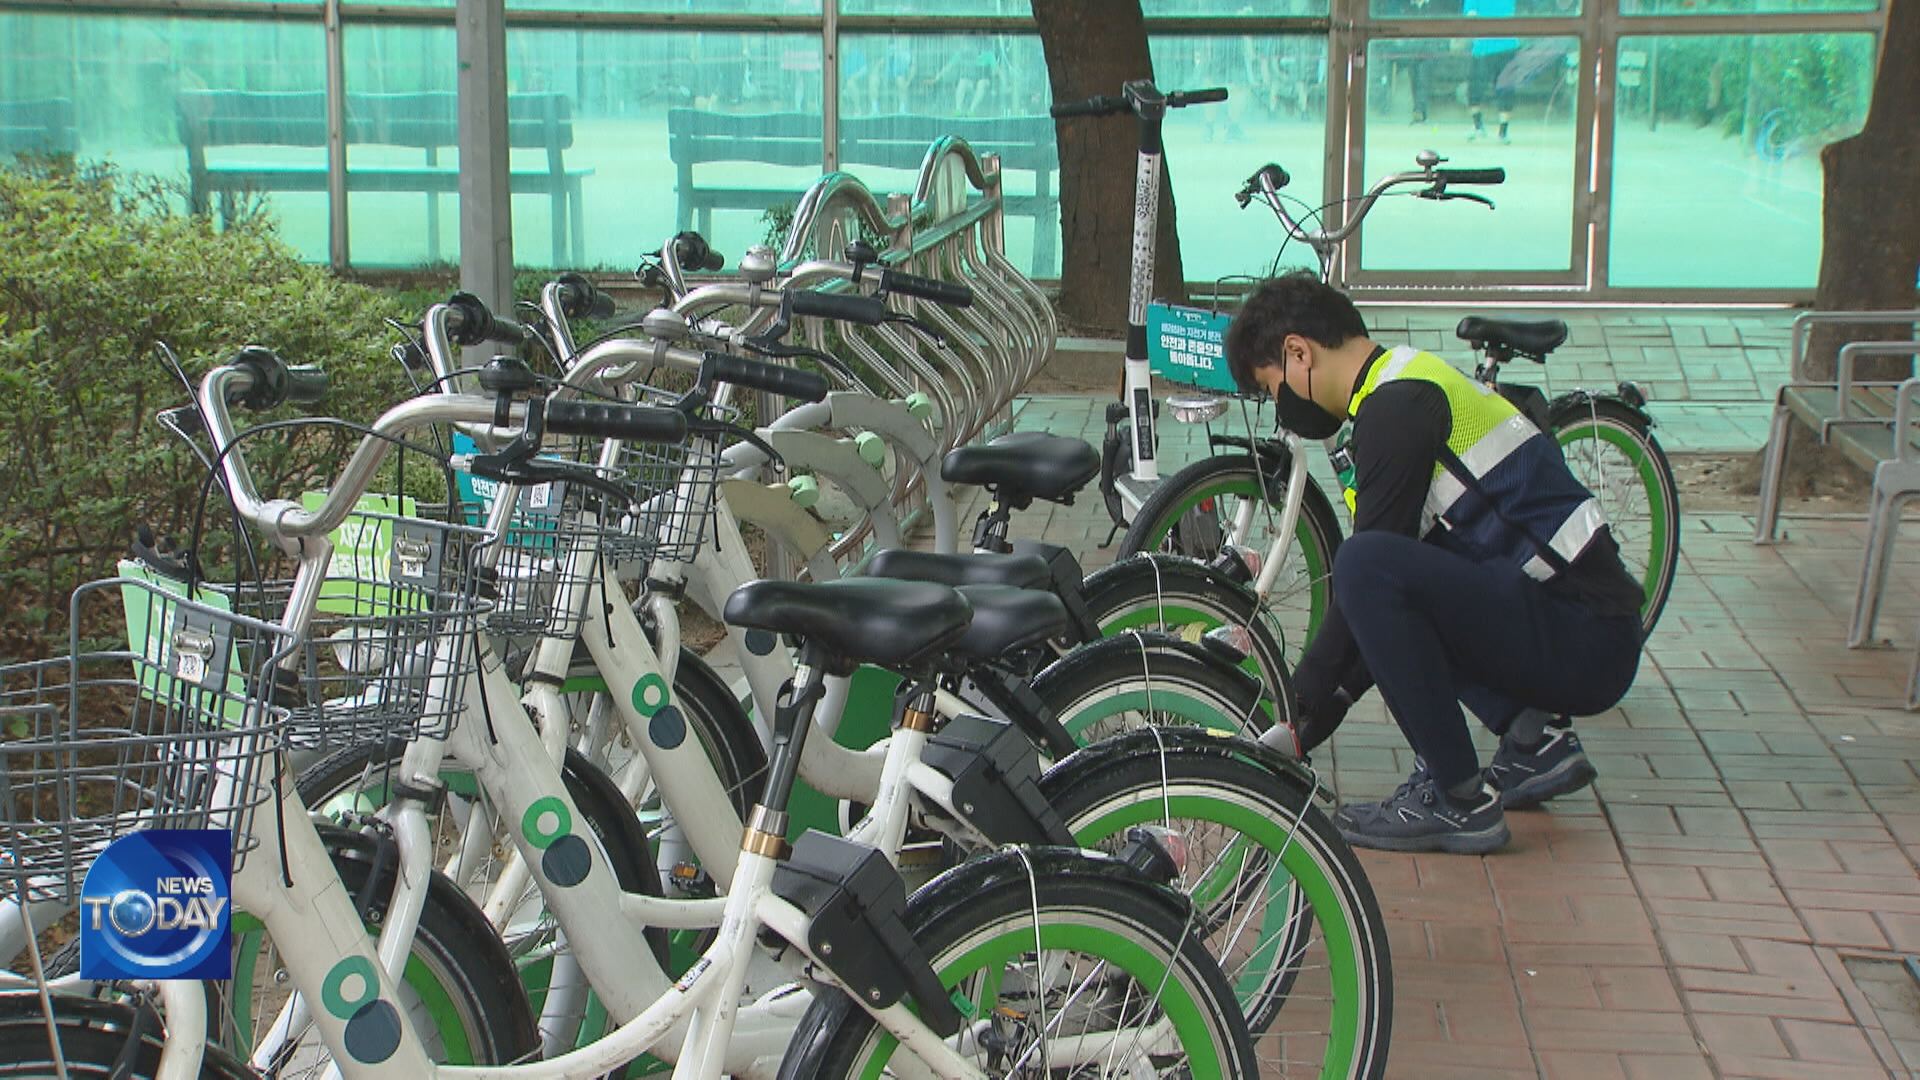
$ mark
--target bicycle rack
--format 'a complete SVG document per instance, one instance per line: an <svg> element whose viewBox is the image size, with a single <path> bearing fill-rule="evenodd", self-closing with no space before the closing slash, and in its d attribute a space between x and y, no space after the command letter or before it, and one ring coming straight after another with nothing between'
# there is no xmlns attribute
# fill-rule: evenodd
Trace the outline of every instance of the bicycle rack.
<svg viewBox="0 0 1920 1080"><path fill-rule="evenodd" d="M815 255L836 259L849 240L867 239L880 249L880 264L970 286L974 306L957 310L903 296L890 297L894 307L939 331L945 347L897 326L851 327L809 320L798 329L799 341L852 360L873 386L848 386L819 404L799 406L760 426L760 434L780 451L790 472L812 474L850 499L856 520L837 538L797 500L808 485L789 490L752 479L767 462L749 445L729 453L736 512L742 524L760 527L816 578L830 565L856 564L873 545L894 545L925 515L932 515L937 546L948 551L957 541L957 509L937 471L945 452L1010 428L1009 406L1053 353L1058 324L1046 296L1005 257L1000 159L951 136L932 143L924 157L911 195L895 194L881 202L861 179L843 171L825 174L802 194L775 261L788 272ZM749 317L741 332L752 332L771 321L770 311ZM855 441L868 433L879 438L880 453Z"/></svg>

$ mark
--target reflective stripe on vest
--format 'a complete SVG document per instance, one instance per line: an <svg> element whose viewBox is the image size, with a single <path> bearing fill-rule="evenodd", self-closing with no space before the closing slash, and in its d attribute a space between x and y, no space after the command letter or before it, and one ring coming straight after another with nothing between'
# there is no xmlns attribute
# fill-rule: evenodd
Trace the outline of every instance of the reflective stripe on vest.
<svg viewBox="0 0 1920 1080"><path fill-rule="evenodd" d="M1557 444L1499 394L1433 355L1403 345L1378 359L1349 404L1349 417L1356 416L1366 398L1386 382L1412 378L1432 384L1446 395L1452 420L1446 447L1466 475L1458 475L1444 463L1436 463L1423 508L1420 534L1425 537L1438 525L1446 530L1436 538L1441 545L1480 561L1495 559L1520 565L1529 576L1544 581L1577 558L1606 524L1597 502L1567 468ZM1355 493L1348 491L1350 507Z"/></svg>

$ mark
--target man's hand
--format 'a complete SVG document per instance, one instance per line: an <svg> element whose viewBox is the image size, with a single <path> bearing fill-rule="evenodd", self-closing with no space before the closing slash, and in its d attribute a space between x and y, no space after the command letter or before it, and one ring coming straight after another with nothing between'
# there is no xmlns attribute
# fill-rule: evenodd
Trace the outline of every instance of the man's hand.
<svg viewBox="0 0 1920 1080"><path fill-rule="evenodd" d="M1312 704L1295 701L1295 732L1301 755L1306 755L1330 738L1355 702L1344 687L1337 687L1326 701Z"/></svg>

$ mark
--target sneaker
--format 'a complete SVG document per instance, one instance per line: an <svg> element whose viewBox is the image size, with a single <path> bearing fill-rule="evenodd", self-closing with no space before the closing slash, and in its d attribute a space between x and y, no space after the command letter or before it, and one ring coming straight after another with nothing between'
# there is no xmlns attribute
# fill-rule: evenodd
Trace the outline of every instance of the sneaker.
<svg viewBox="0 0 1920 1080"><path fill-rule="evenodd" d="M1485 130L1480 128L1474 128L1469 131L1466 136L1466 141L1471 142L1478 141L1486 136Z"/></svg>
<svg viewBox="0 0 1920 1080"><path fill-rule="evenodd" d="M1422 766L1387 799L1377 803L1351 803L1340 807L1333 820L1344 838L1353 846L1405 852L1439 852L1463 854L1486 854L1506 845L1510 834L1503 816L1499 793L1486 784L1473 800L1456 800L1446 794Z"/></svg>
<svg viewBox="0 0 1920 1080"><path fill-rule="evenodd" d="M1576 791L1589 785L1597 777L1597 771L1583 751L1579 738L1570 727L1547 727L1542 743L1530 751L1521 749L1508 738L1503 739L1484 775L1488 783L1499 792L1503 808L1513 810L1532 808L1549 799Z"/></svg>

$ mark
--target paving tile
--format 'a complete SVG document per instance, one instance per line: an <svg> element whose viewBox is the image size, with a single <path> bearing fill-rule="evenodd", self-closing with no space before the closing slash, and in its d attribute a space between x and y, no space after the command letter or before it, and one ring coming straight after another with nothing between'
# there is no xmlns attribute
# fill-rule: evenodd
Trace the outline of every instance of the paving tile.
<svg viewBox="0 0 1920 1080"><path fill-rule="evenodd" d="M1851 1024L1821 1023L1783 1018L1778 1024L1795 1056L1804 1061L1850 1065L1879 1066L1879 1059L1858 1027Z"/></svg>

